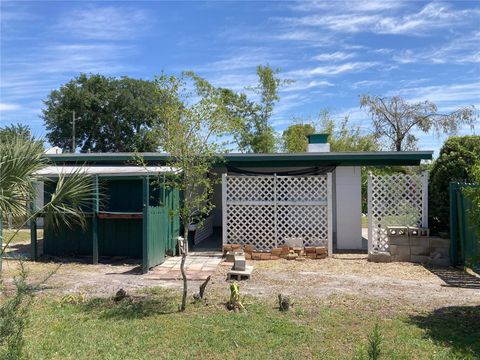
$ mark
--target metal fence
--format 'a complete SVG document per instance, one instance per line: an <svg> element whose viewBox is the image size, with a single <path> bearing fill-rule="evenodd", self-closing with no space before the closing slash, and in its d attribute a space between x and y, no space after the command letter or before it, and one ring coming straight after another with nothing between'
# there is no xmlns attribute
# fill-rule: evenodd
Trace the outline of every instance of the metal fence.
<svg viewBox="0 0 480 360"><path fill-rule="evenodd" d="M451 240L450 259L452 265L465 265L480 270L480 239L478 239L478 225L474 224L470 213L473 206L472 202L466 197L463 189L470 187L476 187L480 186L479 184L451 182L449 186L450 196L450 236Z"/></svg>

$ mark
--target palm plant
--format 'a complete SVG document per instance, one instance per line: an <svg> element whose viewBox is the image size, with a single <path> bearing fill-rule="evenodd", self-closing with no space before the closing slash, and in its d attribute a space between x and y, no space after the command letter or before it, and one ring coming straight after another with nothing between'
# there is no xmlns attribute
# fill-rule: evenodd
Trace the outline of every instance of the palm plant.
<svg viewBox="0 0 480 360"><path fill-rule="evenodd" d="M39 180L39 172L50 164L43 153L43 145L41 141L23 133L8 132L0 135L0 222L10 217L22 217L24 221L17 231L29 221L33 220L40 214L45 217L45 225L56 228L62 223L72 226L78 224L85 226L85 217L82 209L86 204L91 204L93 191L92 181L80 170L68 175L60 174L55 184L54 190L51 195L51 199L40 209L29 209L26 205L34 200L36 193L34 183ZM5 241L6 247L16 234L16 232ZM0 256L4 254L5 248L0 250ZM47 179L41 179L45 181L52 181ZM0 230L1 241L3 237Z"/></svg>

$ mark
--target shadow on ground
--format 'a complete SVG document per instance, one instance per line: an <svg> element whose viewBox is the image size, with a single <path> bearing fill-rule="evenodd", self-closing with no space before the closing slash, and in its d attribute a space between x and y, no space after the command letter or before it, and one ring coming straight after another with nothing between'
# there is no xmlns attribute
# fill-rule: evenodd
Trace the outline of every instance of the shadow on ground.
<svg viewBox="0 0 480 360"><path fill-rule="evenodd" d="M411 316L409 321L426 331L426 336L435 342L451 348L453 352L463 359L480 359L480 306L453 306L440 308L426 314Z"/></svg>
<svg viewBox="0 0 480 360"><path fill-rule="evenodd" d="M466 272L462 270L449 267L425 267L430 271L444 281L448 285L443 285L445 286L462 288L475 289L480 289L480 278Z"/></svg>
<svg viewBox="0 0 480 360"><path fill-rule="evenodd" d="M177 297L166 292L159 294L140 296L129 296L117 302L111 298L94 298L89 300L85 303L76 305L83 311L97 314L99 318L106 319L138 319L158 315L170 314L177 311Z"/></svg>

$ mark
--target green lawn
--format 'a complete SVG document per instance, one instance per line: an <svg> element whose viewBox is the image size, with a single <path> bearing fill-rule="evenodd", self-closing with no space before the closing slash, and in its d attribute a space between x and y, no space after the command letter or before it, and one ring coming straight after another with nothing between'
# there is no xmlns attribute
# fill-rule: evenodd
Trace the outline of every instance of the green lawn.
<svg viewBox="0 0 480 360"><path fill-rule="evenodd" d="M249 298L244 301L248 313L230 313L217 301L207 305L190 305L184 314L175 312L177 302L176 293L156 289L144 297L117 303L107 299L95 299L84 302L74 303L50 299L37 299L33 306L26 338L26 350L31 359L151 359L156 358L185 359L357 359L366 345L367 337L377 322L383 336L382 359L472 359L480 357L480 311L479 307L446 309L439 313L431 313L412 316L404 315L389 315L385 312L374 313L348 307L341 308L306 306L298 303L289 313L280 313L275 307L274 302L268 303Z"/></svg>

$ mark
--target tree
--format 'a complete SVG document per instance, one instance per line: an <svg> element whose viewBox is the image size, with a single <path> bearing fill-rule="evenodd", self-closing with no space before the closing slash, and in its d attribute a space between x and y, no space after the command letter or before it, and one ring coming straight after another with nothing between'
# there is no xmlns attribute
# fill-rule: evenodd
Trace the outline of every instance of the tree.
<svg viewBox="0 0 480 360"><path fill-rule="evenodd" d="M291 83L291 80L283 80L278 77L279 69L272 69L269 65L257 67L256 71L258 78L258 84L248 89L253 91L259 98L258 102L251 101L243 94L230 94L235 114L244 119L243 126L234 135L236 141L240 151L258 153L271 153L276 151L276 142L275 133L269 121L272 115L275 105L279 100L279 88L287 84Z"/></svg>
<svg viewBox="0 0 480 360"><path fill-rule="evenodd" d="M119 79L100 75L91 75L81 74L52 92L44 102L45 108L42 115L47 131L47 138L52 145L58 146L67 151L72 151L73 113L75 113L75 143L81 152L91 152L156 151L159 145L158 138L152 130L152 126L156 123L156 116L155 107L160 105L154 82L123 77Z"/></svg>
<svg viewBox="0 0 480 360"><path fill-rule="evenodd" d="M306 123L304 124L300 123L291 125L284 131L282 135L283 145L283 151L290 153L307 152L308 139L307 136L311 134L315 133L315 129L314 125Z"/></svg>
<svg viewBox="0 0 480 360"><path fill-rule="evenodd" d="M434 233L446 231L449 232L449 183L452 181L470 181L474 176L473 170L475 165L480 164L480 136L454 136L447 139L440 150L439 156L434 162L430 173L429 186L429 223L430 227Z"/></svg>
<svg viewBox="0 0 480 360"><path fill-rule="evenodd" d="M183 225L184 245L187 241L189 224L197 220L200 227L202 220L213 208L210 198L216 180L210 172L214 162L218 161L217 154L222 147L219 140L224 134L236 130L237 123L225 105L224 98L224 91L216 88L203 79L192 72L185 72L178 78L171 76L161 75L156 79L157 89L162 99L161 106L157 107L158 117L163 120L159 125L158 133L161 137L163 149L171 154L170 166L180 171L168 178L167 185L176 188L184 194L179 211L180 221ZM186 306L187 288L187 281L184 267L187 254L186 246L180 246L182 258L181 263L181 270L183 281L182 301L179 310L184 311ZM193 93L188 89L193 85Z"/></svg>
<svg viewBox="0 0 480 360"><path fill-rule="evenodd" d="M408 102L400 96L386 97L363 95L360 101L360 107L365 108L372 117L374 130L377 135L382 138L386 138L389 147L396 151L403 151L416 149L418 140L412 131L417 130L426 133L433 129L437 135L441 133L455 134L460 127L465 124L473 127L475 119L475 107L464 107L448 114L439 113L435 103L428 101L413 103Z"/></svg>
<svg viewBox="0 0 480 360"><path fill-rule="evenodd" d="M376 135L368 134L362 135L360 126L350 126L349 119L347 116L339 122L339 126L338 127L336 121L332 119L327 111L322 111L320 114L320 119L319 132L329 134L328 141L330 144L331 151L338 152L378 151L379 147Z"/></svg>

